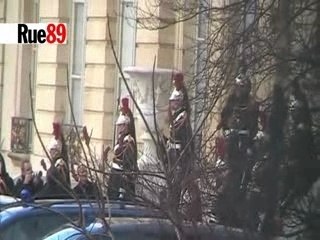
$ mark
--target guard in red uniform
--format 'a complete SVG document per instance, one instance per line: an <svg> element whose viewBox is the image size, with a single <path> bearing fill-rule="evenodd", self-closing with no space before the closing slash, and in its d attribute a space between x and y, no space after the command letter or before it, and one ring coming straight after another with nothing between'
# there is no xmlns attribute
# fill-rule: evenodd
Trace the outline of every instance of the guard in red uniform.
<svg viewBox="0 0 320 240"><path fill-rule="evenodd" d="M201 221L202 216L200 192L194 171L195 164L194 164L196 156L195 157L193 142L189 140L192 138L192 129L190 123L190 106L186 88L183 81L183 76L180 72L173 76L174 89L169 99L170 136L167 143L167 150L169 159L168 164L168 168L172 175L169 180L171 183L174 189L170 190L173 197L174 204L177 204L177 210L179 204L183 199L183 193L187 190L190 196L191 200L187 210L187 216L190 220Z"/></svg>
<svg viewBox="0 0 320 240"><path fill-rule="evenodd" d="M118 118L116 123L117 131L117 140L116 144L114 148L114 152L115 156L112 163L110 176L108 183L108 195L110 199L117 199L122 198L128 200L134 198L135 194L135 174L134 174L137 170L137 161L135 153L136 144L134 139L129 133L130 118L124 114L120 114L119 118Z"/></svg>

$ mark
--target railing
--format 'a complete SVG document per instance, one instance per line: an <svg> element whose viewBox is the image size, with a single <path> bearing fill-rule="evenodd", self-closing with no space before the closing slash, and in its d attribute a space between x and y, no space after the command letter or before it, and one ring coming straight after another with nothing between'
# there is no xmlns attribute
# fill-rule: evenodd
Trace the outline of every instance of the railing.
<svg viewBox="0 0 320 240"><path fill-rule="evenodd" d="M28 153L31 151L32 141L32 119L28 118L20 117L12 117L11 126L11 151L17 153Z"/></svg>
<svg viewBox="0 0 320 240"><path fill-rule="evenodd" d="M75 126L72 124L63 124L62 127L63 134L65 141L67 149L69 161L73 164L77 164L78 162L82 157L81 155L82 151L79 139L76 132L76 127L80 135L80 139L84 138L83 137L83 126L78 126L80 125Z"/></svg>

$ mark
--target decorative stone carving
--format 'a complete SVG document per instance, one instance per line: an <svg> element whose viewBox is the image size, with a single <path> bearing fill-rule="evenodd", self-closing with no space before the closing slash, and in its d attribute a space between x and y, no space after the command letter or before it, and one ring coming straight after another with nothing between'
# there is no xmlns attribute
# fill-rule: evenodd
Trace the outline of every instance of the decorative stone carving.
<svg viewBox="0 0 320 240"><path fill-rule="evenodd" d="M168 101L171 89L172 76L174 72L172 69L155 68L154 73L152 68L137 67L128 67L123 70L129 77L132 82L134 87L136 100L151 131L150 133L141 118L138 114L138 121L144 132L140 138L143 142L143 154L138 160L138 166L141 171L157 171L161 170L161 165L158 159L155 144L151 136L151 133L157 140L157 134L163 134L166 127L168 127L168 107L169 101ZM150 188L150 183L145 185L141 181L142 187L144 195L148 191L147 196L156 200L154 194L149 193L155 191L155 189L146 190L148 184ZM161 185L162 185L160 179L148 178L148 180L153 181ZM153 94L152 83L152 79L154 79L154 96ZM157 126L156 130L155 121Z"/></svg>
<svg viewBox="0 0 320 240"><path fill-rule="evenodd" d="M151 131L151 133L156 138L156 134L155 122L156 122L159 133L162 134L164 130L168 125L168 120L167 116L168 110L168 100L171 89L171 81L173 70L169 69L156 68L154 72L152 68L134 67L128 67L123 70L130 78L133 82L136 94L136 100ZM141 138L144 143L144 149L142 157L140 158L138 162L145 161L149 161L157 159L155 146L152 140L151 136L142 120L140 116L138 116L138 120L144 132ZM152 76L154 76L154 96L153 98L152 81Z"/></svg>

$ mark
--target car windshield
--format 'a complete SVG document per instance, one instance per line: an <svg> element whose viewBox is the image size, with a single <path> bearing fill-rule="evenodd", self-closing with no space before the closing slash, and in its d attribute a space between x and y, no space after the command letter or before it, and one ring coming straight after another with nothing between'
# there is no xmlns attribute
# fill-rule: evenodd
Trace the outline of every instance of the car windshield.
<svg viewBox="0 0 320 240"><path fill-rule="evenodd" d="M56 233L49 234L42 239L48 240L52 240L65 239L72 240L76 239L82 235L80 230L77 229L72 227L68 224L58 230L58 229L54 232Z"/></svg>
<svg viewBox="0 0 320 240"><path fill-rule="evenodd" d="M31 240L35 240L40 239L48 233L57 228L63 224L68 222L72 222L76 223L79 219L79 212L73 212L63 213L55 212L51 209L44 210L40 209L33 209L30 207L25 208L21 207L16 207L14 208L10 208L5 210L0 213L1 222L0 227L0 239L8 239Z"/></svg>

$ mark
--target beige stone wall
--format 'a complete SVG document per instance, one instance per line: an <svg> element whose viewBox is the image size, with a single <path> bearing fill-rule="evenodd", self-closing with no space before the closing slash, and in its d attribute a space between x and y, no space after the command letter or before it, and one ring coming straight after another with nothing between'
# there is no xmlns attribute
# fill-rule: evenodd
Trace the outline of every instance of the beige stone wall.
<svg viewBox="0 0 320 240"><path fill-rule="evenodd" d="M157 58L156 67L165 68L171 68L175 66L174 56L175 42L175 37L176 31L175 26L171 26L165 29L153 30L149 30L141 28L137 28L136 49L136 66L143 66L152 67L155 55ZM143 11L152 11L165 21L169 21L175 18L174 12L169 14L167 6L163 5L159 6L156 10L151 9L152 1L138 0L138 14L137 12L138 21L145 22ZM152 27L157 26L153 25Z"/></svg>
<svg viewBox="0 0 320 240"><path fill-rule="evenodd" d="M47 144L52 135L52 122L56 120L62 121L66 116L67 104L67 94L66 90L70 43L65 45L38 45L37 50L36 74L35 79L36 84L35 91L35 120L44 143ZM39 14L40 22L64 22L69 23L70 6L67 1L57 0L39 0ZM43 149L37 136L34 134L33 143L33 153L36 155L43 155L44 153Z"/></svg>
<svg viewBox="0 0 320 240"><path fill-rule="evenodd" d="M1 105L3 94L3 69L4 49L4 45L0 45L0 117L2 114L2 103ZM5 20L5 6L4 1L0 1L0 23L3 23ZM1 133L2 126L1 121L1 116L0 118L0 135ZM0 143L1 143L1 139L0 138ZM1 148L1 144L0 145Z"/></svg>
<svg viewBox="0 0 320 240"><path fill-rule="evenodd" d="M116 48L117 36L117 22L116 13L118 10L118 5L119 1L115 0L93 0L88 2L87 22L86 33L85 81L84 100L84 123L89 129L93 129L92 142L98 155L102 154L103 146L112 144L113 136L113 114L116 107L115 95L116 67L114 58L112 53L108 29L107 25L108 21L107 17L109 16L111 36Z"/></svg>
<svg viewBox="0 0 320 240"><path fill-rule="evenodd" d="M10 161L6 154L10 151L11 128L11 118L14 116L20 116L21 105L25 104L21 98L21 93L24 85L21 81L21 74L23 67L21 63L22 58L23 50L22 46L16 45L2 45L3 57L3 62L5 63L2 68L2 86L1 107L2 111L1 118L1 135L0 137L2 144L1 148L6 161L7 167L8 169L12 169L12 173L14 176L17 172L15 166L20 164L16 162ZM22 9L22 5L21 1L17 0L13 0L11 1L6 1L5 12L6 22L11 23L15 23L21 21L23 16L21 9Z"/></svg>

